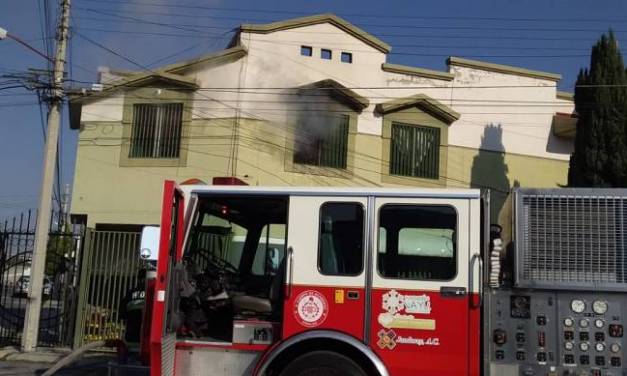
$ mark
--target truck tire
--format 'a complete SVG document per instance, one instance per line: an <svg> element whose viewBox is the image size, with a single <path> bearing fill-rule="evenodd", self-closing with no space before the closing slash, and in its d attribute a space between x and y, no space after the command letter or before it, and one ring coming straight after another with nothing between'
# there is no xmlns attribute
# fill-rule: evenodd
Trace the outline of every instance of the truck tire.
<svg viewBox="0 0 627 376"><path fill-rule="evenodd" d="M322 375L329 376L367 376L367 373L355 362L349 358L336 352L326 351L314 351L300 356L291 362L281 371L280 376L318 376Z"/></svg>

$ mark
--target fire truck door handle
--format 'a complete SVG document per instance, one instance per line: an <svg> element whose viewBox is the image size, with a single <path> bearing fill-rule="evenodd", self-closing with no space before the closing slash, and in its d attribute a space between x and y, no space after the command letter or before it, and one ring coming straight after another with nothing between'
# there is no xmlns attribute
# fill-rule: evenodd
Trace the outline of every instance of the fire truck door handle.
<svg viewBox="0 0 627 376"><path fill-rule="evenodd" d="M470 302L473 308L480 308L483 303L483 294L484 274L483 257L479 254L474 254L471 259L471 277L469 281L469 290L474 293L474 288L475 280L478 280L478 302L475 304L471 294ZM478 272L475 277L474 264L476 259L478 266Z"/></svg>
<svg viewBox="0 0 627 376"><path fill-rule="evenodd" d="M440 293L442 297L452 297L450 298L461 297L466 296L467 292L467 291L466 287L451 287L445 286L440 288Z"/></svg>
<svg viewBox="0 0 627 376"><path fill-rule="evenodd" d="M478 298L479 300L476 308L480 308L482 306L483 302L483 293L484 275L484 271L483 258L480 254L478 257L479 267L479 289L478 293L479 297Z"/></svg>
<svg viewBox="0 0 627 376"><path fill-rule="evenodd" d="M292 290L293 272L293 247L289 246L287 250L287 271L289 274L287 281L287 285L286 298L290 298Z"/></svg>

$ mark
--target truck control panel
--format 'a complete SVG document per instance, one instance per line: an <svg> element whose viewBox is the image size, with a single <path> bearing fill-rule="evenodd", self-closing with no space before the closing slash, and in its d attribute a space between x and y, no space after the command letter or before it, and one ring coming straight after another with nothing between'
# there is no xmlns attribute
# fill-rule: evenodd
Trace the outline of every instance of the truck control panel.
<svg viewBox="0 0 627 376"><path fill-rule="evenodd" d="M624 331L625 320L624 311L627 306L627 298L620 295L566 292L544 292L529 290L495 291L489 300L491 316L488 320L492 351L489 355L494 370L513 368L506 365L515 365L517 375L533 376L540 375L598 376L603 375L623 376L623 359L625 358Z"/></svg>
<svg viewBox="0 0 627 376"><path fill-rule="evenodd" d="M492 265L502 265L498 282L492 281L492 288L485 293L484 332L486 346L484 374L506 376L627 376L624 329L627 324L627 221L627 202L625 192L608 194L602 190L590 191L588 195L580 190L538 190L520 189L515 192L515 247L509 248L511 264L507 266L505 251L500 255L493 254Z"/></svg>

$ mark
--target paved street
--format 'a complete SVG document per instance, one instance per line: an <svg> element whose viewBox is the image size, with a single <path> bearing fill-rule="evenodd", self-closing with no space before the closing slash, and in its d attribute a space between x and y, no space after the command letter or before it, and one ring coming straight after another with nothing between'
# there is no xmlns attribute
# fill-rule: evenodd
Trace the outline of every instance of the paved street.
<svg viewBox="0 0 627 376"><path fill-rule="evenodd" d="M107 363L109 360L108 356L84 360L68 368L64 368L56 374L61 376L94 375L94 376L107 375ZM46 363L29 362L17 361L0 361L0 376L14 376L39 375L49 368L52 364Z"/></svg>

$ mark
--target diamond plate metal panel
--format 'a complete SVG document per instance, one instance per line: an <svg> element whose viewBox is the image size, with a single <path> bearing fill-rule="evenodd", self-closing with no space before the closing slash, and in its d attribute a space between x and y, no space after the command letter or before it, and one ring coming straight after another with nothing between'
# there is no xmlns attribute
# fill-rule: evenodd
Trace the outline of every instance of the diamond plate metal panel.
<svg viewBox="0 0 627 376"><path fill-rule="evenodd" d="M169 333L162 338L161 357L161 363L162 376L174 376L174 372L176 349L176 333Z"/></svg>

